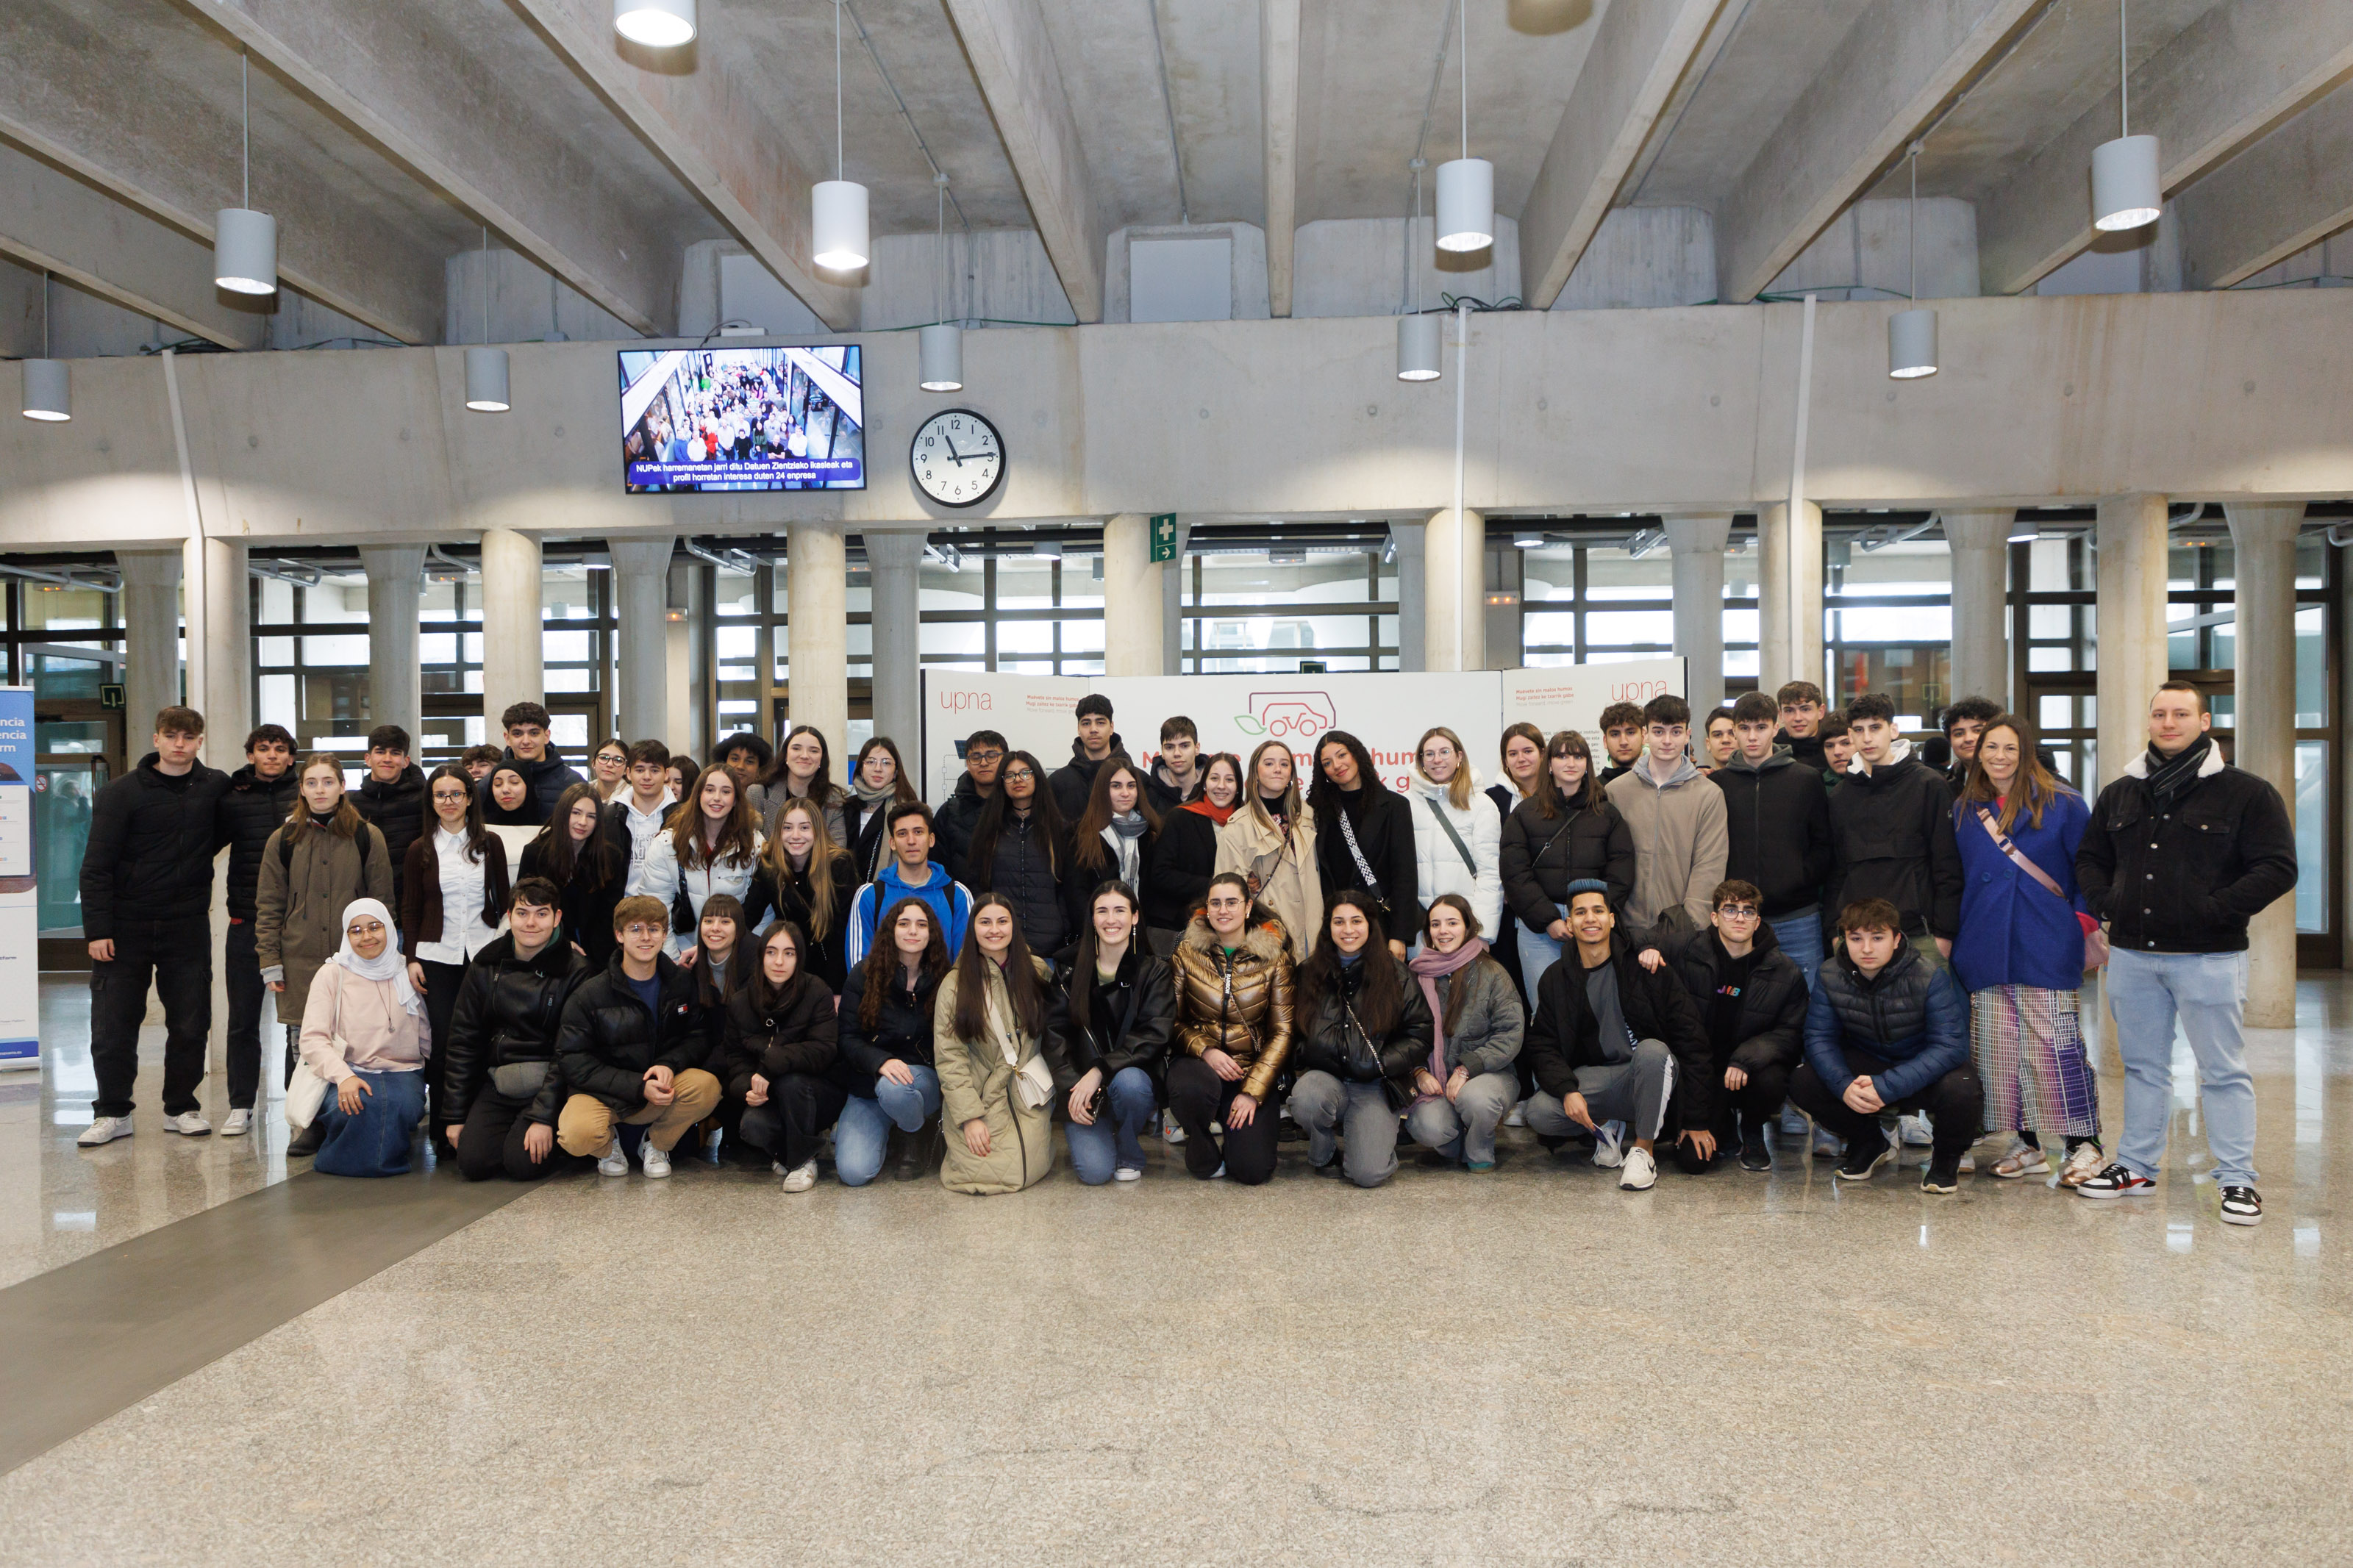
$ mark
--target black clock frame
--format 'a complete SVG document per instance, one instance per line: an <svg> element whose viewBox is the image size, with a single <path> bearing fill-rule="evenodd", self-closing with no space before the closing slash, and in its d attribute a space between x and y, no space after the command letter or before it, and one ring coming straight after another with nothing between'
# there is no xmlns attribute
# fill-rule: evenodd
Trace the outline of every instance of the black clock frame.
<svg viewBox="0 0 2353 1568"><path fill-rule="evenodd" d="M934 505L956 510L968 510L987 501L1001 487L1009 465L1009 456L1001 430L987 416L969 407L958 406L937 410L922 420L911 437L909 452L910 479L919 493ZM933 422L951 415L963 415L987 427L995 439L999 458L997 472L987 489L966 500L950 500L934 496L924 488L916 468L916 450L914 443Z"/></svg>

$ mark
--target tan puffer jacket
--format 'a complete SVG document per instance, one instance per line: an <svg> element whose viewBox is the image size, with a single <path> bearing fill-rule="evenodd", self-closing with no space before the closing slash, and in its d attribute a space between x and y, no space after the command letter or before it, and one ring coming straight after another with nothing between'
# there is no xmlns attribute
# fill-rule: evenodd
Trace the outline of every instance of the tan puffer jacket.
<svg viewBox="0 0 2353 1568"><path fill-rule="evenodd" d="M1247 1070L1242 1090L1264 1104L1291 1050L1293 1026L1294 967L1279 924L1270 923L1250 929L1240 948L1230 952L1221 947L1205 920L1197 918L1180 940L1174 960L1177 987L1177 1038L1182 1048L1196 1058L1219 1047Z"/></svg>
<svg viewBox="0 0 2353 1568"><path fill-rule="evenodd" d="M364 863L358 841L316 827L303 831L288 857L280 848L286 827L272 833L261 855L256 902L256 952L262 971L282 966L284 988L275 1005L280 1020L291 1023L302 1018L311 978L342 946L343 910L354 900L370 896L396 908L390 853L378 828L361 821L357 831L371 839Z"/></svg>

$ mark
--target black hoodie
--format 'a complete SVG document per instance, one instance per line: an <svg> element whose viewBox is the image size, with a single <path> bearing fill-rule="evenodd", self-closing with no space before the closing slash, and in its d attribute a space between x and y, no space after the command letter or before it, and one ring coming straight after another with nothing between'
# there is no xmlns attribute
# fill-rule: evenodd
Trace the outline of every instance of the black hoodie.
<svg viewBox="0 0 2353 1568"><path fill-rule="evenodd" d="M1074 824L1082 816L1097 773L1113 758L1125 758L1126 751L1123 738L1115 731L1110 739L1108 753L1101 760L1088 760L1082 742L1074 737L1071 745L1071 761L1050 774L1048 783L1065 824Z"/></svg>
<svg viewBox="0 0 2353 1568"><path fill-rule="evenodd" d="M1770 921L1816 907L1832 866L1829 798L1818 768L1799 763L1788 751L1778 746L1761 765L1753 765L1740 753L1708 776L1725 796L1728 844L1725 877L1752 882L1763 894L1763 915Z"/></svg>
<svg viewBox="0 0 2353 1568"><path fill-rule="evenodd" d="M1689 1129L1712 1128L1724 1090L1722 1068L1731 1064L1751 1074L1773 1066L1792 1071L1802 1057L1802 1034L1810 997L1807 981L1798 964L1781 951L1771 927L1760 923L1747 961L1733 960L1714 928L1689 932L1666 950L1667 971L1680 977L1708 1032L1713 1065L1709 1070L1682 1074L1676 1098L1680 1126ZM1720 1000L1731 1003L1729 1038L1718 1033L1716 1011ZM1725 997L1726 987L1737 985L1736 994Z"/></svg>
<svg viewBox="0 0 2353 1568"><path fill-rule="evenodd" d="M230 847L226 883L227 912L232 919L251 922L255 918L259 864L269 836L287 822L300 795L300 768L290 763L275 779L263 781L249 763L229 774L228 788L217 803L218 836Z"/></svg>
<svg viewBox="0 0 2353 1568"><path fill-rule="evenodd" d="M1952 938L1957 934L1963 874L1955 836L1951 797L1944 776L1917 761L1905 745L1902 756L1866 773L1849 771L1831 797L1830 816L1835 861L1823 902L1827 924L1849 903L1873 898L1885 899L1898 909L1906 934Z"/></svg>

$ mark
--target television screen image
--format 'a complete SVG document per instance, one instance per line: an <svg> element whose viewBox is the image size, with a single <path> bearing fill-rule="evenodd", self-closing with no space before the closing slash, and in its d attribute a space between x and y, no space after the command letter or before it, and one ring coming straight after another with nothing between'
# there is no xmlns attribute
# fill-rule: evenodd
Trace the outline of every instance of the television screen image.
<svg viewBox="0 0 2353 1568"><path fill-rule="evenodd" d="M630 493L749 490L860 489L865 488L860 348L843 346L627 351L618 353L625 485Z"/></svg>

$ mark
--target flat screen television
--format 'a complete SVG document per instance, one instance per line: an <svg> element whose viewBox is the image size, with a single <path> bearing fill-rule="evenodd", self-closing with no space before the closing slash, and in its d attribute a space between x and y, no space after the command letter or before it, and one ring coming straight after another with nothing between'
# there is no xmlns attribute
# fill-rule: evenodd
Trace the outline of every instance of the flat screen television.
<svg viewBox="0 0 2353 1568"><path fill-rule="evenodd" d="M625 486L630 493L755 490L862 489L865 486L860 348L853 343L816 347L713 348L619 352L618 363Z"/></svg>

